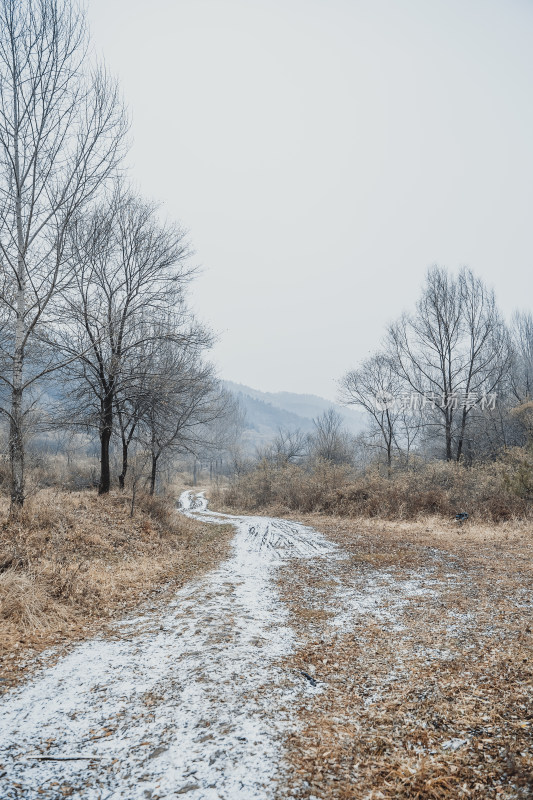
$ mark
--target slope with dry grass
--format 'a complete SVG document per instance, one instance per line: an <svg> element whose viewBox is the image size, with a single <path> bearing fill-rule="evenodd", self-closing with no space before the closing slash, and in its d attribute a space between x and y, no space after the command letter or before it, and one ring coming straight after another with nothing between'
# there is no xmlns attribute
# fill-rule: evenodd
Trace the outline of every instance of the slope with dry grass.
<svg viewBox="0 0 533 800"><path fill-rule="evenodd" d="M65 643L92 633L115 616L123 614L146 598L167 588L176 588L220 562L226 556L233 529L229 526L213 527L177 514L170 499L142 497L134 514L130 516L129 499L117 493L103 498L90 491L74 492L46 489L29 499L17 521L9 519L7 498L0 501L0 666L1 687L6 689L19 677L30 656L53 644Z"/></svg>

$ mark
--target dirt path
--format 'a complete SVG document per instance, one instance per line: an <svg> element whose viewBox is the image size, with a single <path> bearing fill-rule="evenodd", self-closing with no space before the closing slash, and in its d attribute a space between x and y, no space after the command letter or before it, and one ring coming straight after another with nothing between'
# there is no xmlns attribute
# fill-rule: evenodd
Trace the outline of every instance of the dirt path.
<svg viewBox="0 0 533 800"><path fill-rule="evenodd" d="M216 523L232 521L236 528L232 557L213 573L178 592L172 602L163 608L155 607L114 627L114 637L89 640L25 685L4 697L0 727L1 796L7 798L55 798L68 795L102 800L169 797L182 794L195 800L226 798L272 798L284 771L280 766L280 741L295 725L292 714L295 699L315 690L297 670L282 669L276 662L293 651L297 644L277 589L278 566L294 559L331 557L337 549L319 533L293 522L266 518L220 516L208 511L205 499L185 492L180 501L183 512Z"/></svg>

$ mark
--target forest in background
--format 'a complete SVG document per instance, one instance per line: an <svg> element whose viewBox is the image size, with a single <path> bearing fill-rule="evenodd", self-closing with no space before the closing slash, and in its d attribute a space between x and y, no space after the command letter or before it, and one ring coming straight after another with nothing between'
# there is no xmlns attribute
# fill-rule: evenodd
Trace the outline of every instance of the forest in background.
<svg viewBox="0 0 533 800"><path fill-rule="evenodd" d="M467 267L455 274L436 266L429 269L415 308L388 326L381 347L339 380L340 401L365 413L366 429L355 435L346 429L340 413L332 408L315 418L313 431L281 430L271 443L258 452L255 463L244 464L224 498L230 506L257 510L271 506L281 509L410 519L420 514L469 515L494 522L530 515L533 496L533 317L530 312L516 312L508 325L498 308L494 292Z"/></svg>

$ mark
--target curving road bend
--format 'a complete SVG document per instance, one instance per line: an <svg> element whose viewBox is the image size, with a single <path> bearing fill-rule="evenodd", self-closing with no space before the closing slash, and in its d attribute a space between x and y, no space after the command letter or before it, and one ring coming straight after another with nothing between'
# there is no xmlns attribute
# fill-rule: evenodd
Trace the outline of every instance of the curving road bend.
<svg viewBox="0 0 533 800"><path fill-rule="evenodd" d="M64 795L93 800L141 800L183 796L191 800L269 800L283 784L282 737L294 727L293 704L303 693L317 691L299 675L280 668L279 659L295 650L298 642L276 588L277 567L288 559L331 557L336 547L313 529L280 519L223 515L209 511L204 495L185 491L180 499L180 512L217 524L232 522L236 529L231 557L217 570L177 592L171 602L116 624L111 637L93 639L80 644L67 656L3 698L0 721L0 797L5 798L57 798Z"/></svg>

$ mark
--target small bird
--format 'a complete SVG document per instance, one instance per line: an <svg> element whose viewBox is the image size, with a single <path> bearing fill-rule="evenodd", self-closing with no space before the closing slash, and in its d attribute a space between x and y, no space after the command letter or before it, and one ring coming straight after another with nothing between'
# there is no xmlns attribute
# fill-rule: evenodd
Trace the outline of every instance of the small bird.
<svg viewBox="0 0 533 800"><path fill-rule="evenodd" d="M455 515L455 519L459 524L461 526L463 522L467 520L468 518L468 514L464 512L460 512Z"/></svg>

